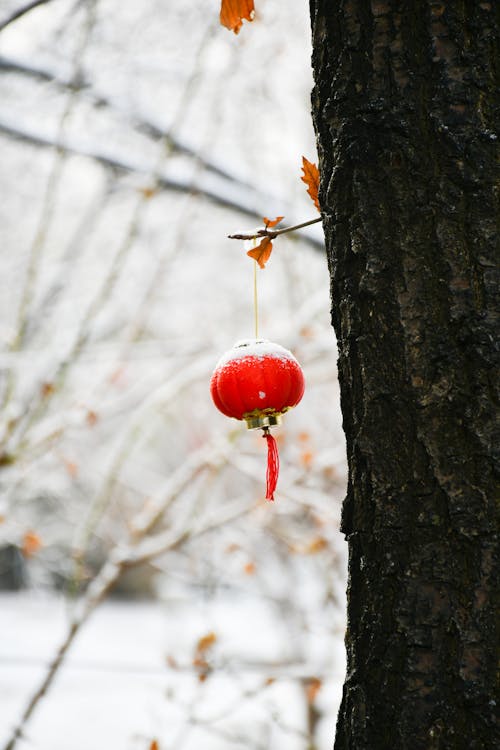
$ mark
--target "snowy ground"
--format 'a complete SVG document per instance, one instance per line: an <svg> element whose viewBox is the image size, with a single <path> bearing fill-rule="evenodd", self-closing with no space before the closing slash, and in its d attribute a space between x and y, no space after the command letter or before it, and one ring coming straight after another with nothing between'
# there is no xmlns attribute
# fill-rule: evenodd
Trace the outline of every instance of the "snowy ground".
<svg viewBox="0 0 500 750"><path fill-rule="evenodd" d="M302 677L315 675L314 668L329 672L314 701L319 717L316 733L317 750L325 750L331 747L344 667L342 634L327 643L316 643L317 651L329 651L327 660L311 653L309 663L290 663L289 645L273 629L273 624L251 603L236 605L230 601L207 604L174 603L105 603L97 612L79 638L51 693L43 701L19 747L28 750L99 750L108 746L122 750L148 750L154 738L162 750L198 749L231 750L252 747L273 749L302 750L306 747L308 702ZM42 595L0 595L1 629L0 654L0 743L4 741L64 634L68 615L63 600ZM201 683L191 662L196 642L209 628L217 632L217 658L213 672Z"/></svg>

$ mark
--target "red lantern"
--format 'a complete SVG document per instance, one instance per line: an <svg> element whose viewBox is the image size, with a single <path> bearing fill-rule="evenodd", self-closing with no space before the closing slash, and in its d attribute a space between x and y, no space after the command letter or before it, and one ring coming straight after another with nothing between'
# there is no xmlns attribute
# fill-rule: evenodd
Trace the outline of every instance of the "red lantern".
<svg viewBox="0 0 500 750"><path fill-rule="evenodd" d="M268 445L267 499L272 500L277 481L279 468L279 460L276 442L269 431L270 427L280 424L282 414L299 403L304 393L304 378L300 365L292 354L280 345L264 340L254 339L239 342L219 360L211 379L210 388L213 400L217 408L227 416L246 421L248 429L262 428Z"/></svg>

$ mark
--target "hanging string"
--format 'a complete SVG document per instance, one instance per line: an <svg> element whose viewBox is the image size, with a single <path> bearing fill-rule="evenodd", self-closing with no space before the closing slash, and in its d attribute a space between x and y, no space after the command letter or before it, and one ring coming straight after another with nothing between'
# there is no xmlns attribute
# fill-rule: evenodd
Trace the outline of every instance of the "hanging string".
<svg viewBox="0 0 500 750"><path fill-rule="evenodd" d="M266 479L266 499L270 501L274 501L274 494L277 484L279 472L279 456L277 444L275 438L270 434L268 426L263 431L263 436L267 442L268 451ZM253 291L254 313L254 317L255 339L259 338L258 289L257 278L258 270L258 264L254 259ZM256 238L253 238L253 246L256 247Z"/></svg>
<svg viewBox="0 0 500 750"><path fill-rule="evenodd" d="M269 428L265 427L263 437L267 440L268 454L266 481L266 499L272 501L274 500L274 493L277 484L279 472L279 455L276 441L269 431Z"/></svg>
<svg viewBox="0 0 500 750"><path fill-rule="evenodd" d="M258 298L257 275L257 261L254 260L254 267L253 290L254 312L254 316L255 338L258 339L259 337L259 327L258 304ZM254 240L254 247L255 245L255 238Z"/></svg>

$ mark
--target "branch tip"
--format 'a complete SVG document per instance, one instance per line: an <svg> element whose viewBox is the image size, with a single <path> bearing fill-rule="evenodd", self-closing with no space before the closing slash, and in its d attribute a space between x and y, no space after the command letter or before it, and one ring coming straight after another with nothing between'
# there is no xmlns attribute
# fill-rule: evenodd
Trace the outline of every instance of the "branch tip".
<svg viewBox="0 0 500 750"><path fill-rule="evenodd" d="M255 239L258 237L267 237L271 240L282 234L288 233L312 225L321 221L321 217L316 218L288 227L276 230L277 229L269 229L265 228L259 229L255 232L250 234L246 234L238 233L226 236L230 239L247 240Z"/></svg>

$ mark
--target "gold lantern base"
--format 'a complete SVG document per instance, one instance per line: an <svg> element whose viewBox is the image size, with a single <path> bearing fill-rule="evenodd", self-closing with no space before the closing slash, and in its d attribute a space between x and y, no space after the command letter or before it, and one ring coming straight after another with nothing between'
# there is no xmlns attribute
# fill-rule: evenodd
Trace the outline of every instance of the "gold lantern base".
<svg viewBox="0 0 500 750"><path fill-rule="evenodd" d="M270 414L263 413L259 414L249 414L248 416L244 416L248 430L266 428L275 426L281 424L282 420L282 415L278 413L272 413Z"/></svg>

